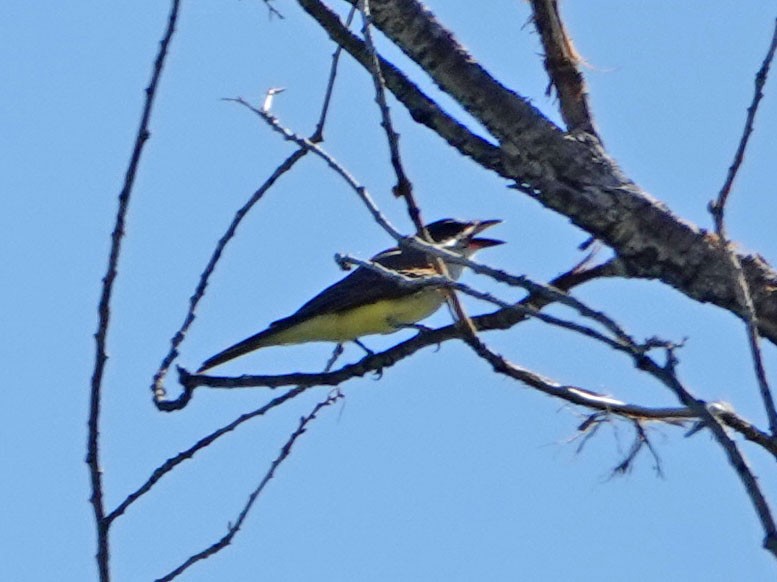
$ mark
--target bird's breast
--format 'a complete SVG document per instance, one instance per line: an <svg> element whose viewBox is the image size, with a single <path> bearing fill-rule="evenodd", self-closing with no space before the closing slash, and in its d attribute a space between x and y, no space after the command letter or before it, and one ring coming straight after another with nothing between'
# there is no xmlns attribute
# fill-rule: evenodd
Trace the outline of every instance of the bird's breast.
<svg viewBox="0 0 777 582"><path fill-rule="evenodd" d="M425 289L406 297L380 301L333 313L316 316L278 333L273 339L273 344L284 344L320 341L345 342L367 335L392 333L405 324L411 324L422 320L434 313L444 303L444 294L438 289Z"/></svg>

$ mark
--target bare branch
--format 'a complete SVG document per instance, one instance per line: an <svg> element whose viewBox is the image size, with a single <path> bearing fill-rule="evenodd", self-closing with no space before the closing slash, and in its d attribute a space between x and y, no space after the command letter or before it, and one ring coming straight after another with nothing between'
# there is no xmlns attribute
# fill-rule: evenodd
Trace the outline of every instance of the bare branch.
<svg viewBox="0 0 777 582"><path fill-rule="evenodd" d="M336 43L336 47L332 55L332 62L330 68L330 72L320 113L319 120L313 133L309 139L314 143L319 143L323 141L323 131L330 105L332 96L340 58L343 47ZM356 11L355 7L350 10L345 26L350 26Z"/></svg>
<svg viewBox="0 0 777 582"><path fill-rule="evenodd" d="M145 91L146 97L122 189L119 195L117 213L111 239L111 246L98 309L99 322L95 336L96 344L95 364L91 381L88 427L88 448L86 460L89 468L91 487L90 501L93 508L97 533L97 552L96 557L100 580L107 582L110 576L109 561L110 557L108 533L109 523L105 516L104 498L102 484L102 469L99 458L99 431L102 385L107 357L106 346L113 288L118 272L118 264L125 227L126 217L138 167L145 144L150 137L149 126L152 109L169 47L174 33L180 6L179 0L172 0L166 27L155 60L150 82Z"/></svg>
<svg viewBox="0 0 777 582"><path fill-rule="evenodd" d="M739 477L761 522L765 534L763 546L777 558L777 529L769 505L760 488L759 484L733 440L727 435L723 426L708 407L707 403L697 399L684 387L675 374L675 362L672 348L667 350L669 360L664 368L665 374L656 376L670 388L686 408L687 412L704 421L726 454L730 463ZM546 393L561 392L559 386L530 371L510 363L501 356L492 351L476 338L469 337L463 339L479 356L490 363L495 371L509 376ZM609 412L614 412L614 407L608 407ZM596 407L588 405L591 409Z"/></svg>
<svg viewBox="0 0 777 582"><path fill-rule="evenodd" d="M231 422L197 441L194 445L170 458L155 469L146 481L138 488L126 497L105 519L108 524L124 513L134 502L145 494L163 477L183 462L189 460L199 451L208 446L221 437L234 430L244 422L265 414L272 409L294 398L303 392L304 388L297 387L273 399L258 409L241 415Z"/></svg>
<svg viewBox="0 0 777 582"><path fill-rule="evenodd" d="M655 408L625 403L617 399L575 386L560 384L527 369L507 361L504 357L491 350L482 342L464 338L476 354L489 363L495 371L517 380L550 396L556 397L571 403L611 414L633 419L658 420L686 419L697 417L694 413L686 407L678 408Z"/></svg>
<svg viewBox="0 0 777 582"><path fill-rule="evenodd" d="M256 410L241 415L231 422L223 426L202 438L189 448L168 459L154 470L146 482L128 496L107 516L106 521L110 523L125 512L132 504L149 491L162 477L170 472L178 465L192 458L199 451L205 448L223 436L234 430L245 422L254 418L265 415L269 411L294 398L303 392L306 388L298 386L271 400ZM324 372L330 371L343 351L342 345L338 344L324 367ZM187 390L186 394L191 398L191 390Z"/></svg>
<svg viewBox="0 0 777 582"><path fill-rule="evenodd" d="M628 473L632 468L634 461L642 449L646 447L650 452L654 460L654 468L658 477L664 477L661 461L655 449L650 441L645 429L639 419L634 419L632 423L635 433L631 448L624 458L612 471L612 475Z"/></svg>
<svg viewBox="0 0 777 582"><path fill-rule="evenodd" d="M348 171L345 167L340 164L322 148L308 139L304 138L281 125L277 119L269 113L256 108L241 98L227 100L237 103L245 107L257 115L263 120L275 131L284 137L287 141L291 141L321 158L332 169L350 186L365 205L376 222L391 236L397 240L401 240L405 237L395 228L381 212L365 187L360 184Z"/></svg>
<svg viewBox="0 0 777 582"><path fill-rule="evenodd" d="M272 463L259 484L249 496L248 500L239 514L237 520L229 526L227 533L218 540L206 548L190 557L180 565L164 576L158 579L158 582L166 582L172 580L197 562L206 559L220 551L230 544L232 540L241 528L243 523L255 502L266 486L274 476L280 465L288 458L297 439L305 433L308 425L313 421L320 410L334 403L344 396L339 392L335 392L317 404L309 414L301 418L297 428L290 436L282 447L279 454Z"/></svg>
<svg viewBox="0 0 777 582"><path fill-rule="evenodd" d="M231 222L215 247L207 264L201 275L197 286L189 301L189 307L181 326L172 338L170 344L170 349L163 359L153 378L151 388L154 395L154 402L159 410L168 412L180 409L180 398L176 405L165 399L166 393L163 383L170 366L179 354L178 348L184 339L189 328L196 318L196 309L204 295L210 278L227 245L234 236L241 222L252 208L277 181L280 177L293 168L296 163L307 154L307 149L299 148L283 161L235 214Z"/></svg>
<svg viewBox="0 0 777 582"><path fill-rule="evenodd" d="M733 270L733 277L736 282L740 302L744 307L747 337L759 390L768 419L772 435L777 436L777 410L767 378L760 347L758 319L749 283L746 278L741 261L727 237L724 218L725 208L734 180L744 159L746 148L753 131L755 118L761 100L769 69L777 48L777 19L775 19L775 26L769 48L760 68L755 77L755 86L753 98L749 107L743 132L727 177L715 202L711 203L709 208L714 220L721 247L728 257Z"/></svg>
<svg viewBox="0 0 777 582"><path fill-rule="evenodd" d="M374 24L402 50L430 75L436 84L476 118L500 142L503 165L519 189L530 194L547 207L565 215L575 224L615 249L629 277L656 278L698 301L714 303L746 320L746 314L731 274L731 268L720 248L717 237L677 216L627 178L602 148L597 140L580 135L572 137L555 126L525 99L495 80L436 18L418 0L370 0ZM777 272L759 256L741 255L740 260L753 297L761 333L777 344ZM298 0L306 10L314 0Z"/></svg>
<svg viewBox="0 0 777 582"><path fill-rule="evenodd" d="M550 94L551 87L555 87L559 99L561 115L568 129L573 132L583 131L600 139L596 130L588 101L588 93L584 78L578 67L581 59L574 46L561 18L557 0L531 0L534 24L540 36L545 51L544 66L550 78L547 94Z"/></svg>
<svg viewBox="0 0 777 582"><path fill-rule="evenodd" d="M760 446L772 455L777 461L777 437L768 434L735 414L730 410L725 410L720 412L716 415L719 420L726 425L742 435L748 440Z"/></svg>
<svg viewBox="0 0 777 582"><path fill-rule="evenodd" d="M746 324L747 337L760 394L767 416L772 435L777 436L777 411L771 389L769 385L760 347L758 321L749 286L743 272L742 266L736 253L731 245L725 238L724 232L720 230L721 244L726 246L734 272L734 276L739 288L742 304L745 305L747 315Z"/></svg>
<svg viewBox="0 0 777 582"><path fill-rule="evenodd" d="M385 84L370 29L370 18L369 0L360 0L360 7L363 22L362 31L369 54L369 69L374 83L376 100L381 114L381 125L385 131L389 148L391 164L397 177L397 182L393 189L396 197L404 197L408 205L411 219L419 232L424 229L424 222L421 218L419 209L412 194L412 184L405 173L399 150L399 135L394 129L388 104L385 95Z"/></svg>
<svg viewBox="0 0 777 582"><path fill-rule="evenodd" d="M502 155L498 147L473 133L465 126L443 110L438 104L422 91L400 70L382 57L378 57L386 86L407 109L412 118L417 122L426 126L442 137L448 144L483 167L491 170L504 177L510 177L502 162ZM337 15L318 0L300 0L300 4L305 11L314 18L329 35L331 39L348 51L353 58L368 70L371 57L365 43L354 35L342 24Z"/></svg>
<svg viewBox="0 0 777 582"><path fill-rule="evenodd" d="M370 30L370 19L369 0L361 0L361 9L364 23L362 30L370 57L369 64L369 69L375 85L376 99L380 109L382 120L381 124L385 131L389 145L391 162L397 177L397 183L393 190L395 196L401 197L405 200L410 218L414 225L419 236L429 244L433 242L426 229L420 208L413 193L412 185L403 168L399 151L399 134L394 130L389 108L385 96L385 82L380 68L380 64ZM464 333L475 334L475 329L456 294L445 286L446 299L455 320L461 326ZM447 267L442 259L433 257L432 261L436 272L447 279L448 273Z"/></svg>
<svg viewBox="0 0 777 582"><path fill-rule="evenodd" d="M764 536L763 547L777 558L777 529L768 502L764 496L757 479L733 440L729 437L719 419L711 411L707 404L701 400L696 399L682 384L675 376L669 386L681 402L694 412L700 419L704 421L725 453L731 465L740 479L762 525Z"/></svg>
<svg viewBox="0 0 777 582"><path fill-rule="evenodd" d="M750 105L747 110L747 114L743 132L725 181L715 201L711 203L710 210L716 223L717 231L723 230L723 224L725 208L733 183L744 159L745 152L754 128L754 121L761 101L764 95L763 91L771 64L777 50L777 19L775 19L774 29L767 53L755 77L754 95Z"/></svg>
<svg viewBox="0 0 777 582"><path fill-rule="evenodd" d="M151 386L155 404L159 410L169 412L183 408L188 402L191 394L185 392L175 399L165 399L166 394L163 383L169 368L178 356L178 348L185 338L186 333L196 317L195 313L200 301L204 295L210 278L226 246L234 236L243 219L253 207L276 182L283 175L291 169L308 152L307 148L301 147L282 162L236 213L225 232L219 240L206 266L201 275L197 286L189 301L189 307L181 326L171 339L170 348L153 377ZM326 88L318 122L310 138L311 142L317 143L323 141L323 131L329 110L341 52L339 45L333 54ZM350 21L356 9L352 9L348 21ZM266 101L264 110L269 109L269 105Z"/></svg>
<svg viewBox="0 0 777 582"><path fill-rule="evenodd" d="M273 0L263 0L263 2L266 6L268 10L268 14L270 18L275 17L281 19L285 19L282 13L275 8L272 4Z"/></svg>

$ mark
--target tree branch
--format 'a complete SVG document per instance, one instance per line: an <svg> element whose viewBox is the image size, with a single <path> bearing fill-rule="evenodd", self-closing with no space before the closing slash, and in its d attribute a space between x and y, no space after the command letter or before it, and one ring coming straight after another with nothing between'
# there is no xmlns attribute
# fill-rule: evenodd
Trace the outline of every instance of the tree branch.
<svg viewBox="0 0 777 582"><path fill-rule="evenodd" d="M482 124L500 143L504 166L519 188L530 193L545 206L566 216L575 224L613 248L622 261L625 274L632 277L657 278L697 301L713 303L746 320L746 308L741 303L730 265L715 236L681 219L624 176L613 160L609 158L598 142L581 136L571 137L554 125L525 99L501 84L485 71L425 7L415 0L371 0L373 21L395 44L428 73L434 81ZM777 344L777 272L759 256L738 255L751 291L761 333ZM305 7L312 0L297 0Z"/></svg>
<svg viewBox="0 0 777 582"><path fill-rule="evenodd" d="M415 121L431 129L462 154L472 159L482 167L489 169L506 178L511 177L502 163L502 155L498 147L473 133L465 126L443 110L440 105L423 92L401 71L391 63L378 55L380 66L387 87L404 106ZM370 54L366 44L350 32L339 19L337 15L318 0L299 0L299 4L322 27L332 40L341 46L359 63L369 71Z"/></svg>
<svg viewBox="0 0 777 582"><path fill-rule="evenodd" d="M152 109L171 40L174 34L180 6L179 0L172 0L167 23L155 60L151 80L145 91L146 97L122 189L119 195L117 213L111 239L111 246L98 309L99 322L96 334L95 363L91 380L89 407L87 454L86 460L89 470L91 485L90 501L93 508L97 533L97 550L96 557L100 581L106 582L110 579L109 522L105 516L102 469L99 458L99 430L104 372L107 359L106 346L113 289L118 272L118 263L125 230L126 217L138 167L145 144L150 136L149 127Z"/></svg>
<svg viewBox="0 0 777 582"><path fill-rule="evenodd" d="M296 373L277 375L246 375L235 377L193 375L180 368L180 381L188 394L201 385L214 388L276 387L296 385L303 389L315 386L337 386L349 380L390 367L423 348L453 339L461 339L466 337L454 324L425 331L382 352L369 355L357 362L328 373ZM498 360L494 360L502 370L510 369L509 375L518 370L518 379L550 396L591 409L628 418L667 421L699 418L698 412L687 408L651 407L626 403L615 398L575 386L560 384L532 372ZM536 290L520 302L492 313L471 318L478 331L507 329L531 316L527 309L538 310L556 301L561 293L586 282L617 273L617 266L608 263L587 269L578 266L551 281L551 287L557 290L555 295ZM727 406L715 406L716 417L750 441L762 447L777 458L777 440L743 419ZM630 348L628 341L617 348L631 355L637 367L649 373L665 384L672 381L672 372L656 363L643 352L651 347L667 347L666 344L651 344L650 340L643 345L635 344Z"/></svg>
<svg viewBox="0 0 777 582"><path fill-rule="evenodd" d="M581 60L561 19L557 0L531 0L534 24L540 36L545 54L543 62L550 79L547 94L550 95L551 87L555 87L559 99L561 115L569 131L574 132L582 131L600 139L595 127L588 99L588 93L584 78L577 66Z"/></svg>
<svg viewBox="0 0 777 582"><path fill-rule="evenodd" d="M153 488L155 484L176 467L185 461L190 460L198 452L203 449L249 420L264 415L272 409L294 398L303 392L304 388L297 387L271 400L261 407L250 412L243 414L228 424L223 426L197 441L194 445L170 458L156 468L145 482L122 501L105 519L109 524L121 515L137 500Z"/></svg>
<svg viewBox="0 0 777 582"><path fill-rule="evenodd" d="M732 467L742 483L754 509L761 522L764 533L763 547L777 558L777 529L768 502L764 496L757 479L750 469L746 461L733 440L729 437L720 421L705 402L694 397L673 373L668 386L682 403L696 413L709 429L725 453ZM674 364L673 355L670 351L671 365L672 369Z"/></svg>
<svg viewBox="0 0 777 582"><path fill-rule="evenodd" d="M187 404L191 394L185 392L175 399L167 399L163 383L169 368L178 356L178 349L195 318L196 309L205 293L210 278L227 245L234 236L241 222L253 207L276 182L280 177L293 168L298 161L308 153L308 148L301 146L284 160L236 213L226 230L216 245L207 265L200 276L199 282L189 301L189 307L181 326L171 339L169 351L164 357L152 380L151 388L155 405L161 411L171 412L180 409ZM338 44L333 54L326 88L317 124L309 139L313 143L323 142L323 132L329 110L340 57L342 50ZM352 9L348 19L349 24L356 9ZM272 95L268 90L268 98Z"/></svg>
<svg viewBox="0 0 777 582"><path fill-rule="evenodd" d="M274 475L281 464L288 458L297 439L305 433L308 425L313 421L320 410L332 404L343 397L338 391L317 404L309 414L301 418L298 427L290 436L282 447L280 452L258 485L250 495L248 499L235 522L229 526L227 533L218 540L203 550L191 556L180 565L167 574L159 578L157 582L167 582L175 578L197 562L208 558L228 546L241 528L243 523L255 502Z"/></svg>
<svg viewBox="0 0 777 582"><path fill-rule="evenodd" d="M771 64L777 50L777 19L775 19L774 28L767 53L755 77L753 98L747 112L744 128L732 163L728 171L726 179L715 201L711 203L710 209L719 231L722 227L725 208L734 181L744 160L744 155L754 128L754 122L761 101L764 95L763 91Z"/></svg>
<svg viewBox="0 0 777 582"><path fill-rule="evenodd" d="M153 377L151 387L155 404L160 411L172 412L180 407L170 405L170 401L165 398L164 380L170 367L179 354L178 348L185 338L186 333L196 317L196 310L206 291L209 280L227 245L234 236L241 222L253 207L276 182L284 174L293 168L296 163L309 152L304 148L299 148L280 164L266 180L237 211L226 230L217 243L206 266L201 275L196 288L189 300L189 307L181 326L171 339L169 352L164 356L159 368Z"/></svg>
<svg viewBox="0 0 777 582"><path fill-rule="evenodd" d="M775 19L775 25L767 54L755 78L755 88L752 101L749 107L743 132L732 164L729 169L727 177L716 201L710 204L710 211L714 219L716 231L722 248L728 257L733 270L741 304L744 305L747 337L759 390L769 423L772 435L777 435L777 410L767 378L760 347L757 316L751 291L738 256L728 239L724 219L725 207L735 178L743 161L747 145L754 129L754 121L761 100L769 69L777 48L777 19Z"/></svg>

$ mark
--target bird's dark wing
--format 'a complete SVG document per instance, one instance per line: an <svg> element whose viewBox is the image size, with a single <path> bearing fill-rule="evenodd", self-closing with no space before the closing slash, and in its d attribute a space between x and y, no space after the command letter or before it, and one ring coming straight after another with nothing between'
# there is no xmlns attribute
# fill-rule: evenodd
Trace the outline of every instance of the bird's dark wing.
<svg viewBox="0 0 777 582"><path fill-rule="evenodd" d="M266 341L282 331L318 315L342 311L383 300L397 299L412 294L415 290L402 286L371 270L359 267L352 273L324 290L305 304L291 316L272 322L268 328L222 351L205 361L199 369L199 373L267 345ZM428 273L431 266L423 254L408 250L390 249L375 256L372 260L385 267L402 273L408 276L421 276Z"/></svg>
<svg viewBox="0 0 777 582"><path fill-rule="evenodd" d="M345 311L358 306L374 303L380 300L396 299L412 294L417 291L401 285L372 270L359 266L354 272L325 289L306 303L296 312L290 316L273 322L269 328L287 327L320 314ZM409 277L427 274L432 265L425 259L425 255L411 250L401 250L393 248L376 255L372 260L386 268L397 271ZM413 269L407 266L413 264ZM426 268L421 267L426 263Z"/></svg>

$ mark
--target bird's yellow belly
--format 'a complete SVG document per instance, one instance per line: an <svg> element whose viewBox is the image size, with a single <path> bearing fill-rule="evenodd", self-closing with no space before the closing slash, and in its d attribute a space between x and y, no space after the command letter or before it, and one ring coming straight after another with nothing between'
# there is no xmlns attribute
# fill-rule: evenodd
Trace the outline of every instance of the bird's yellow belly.
<svg viewBox="0 0 777 582"><path fill-rule="evenodd" d="M398 330L404 324L411 324L422 320L434 313L444 303L444 296L440 290L429 289L401 299L385 300L341 312L318 316L278 333L273 339L273 344L291 344L312 341L346 342L366 335L391 333Z"/></svg>

